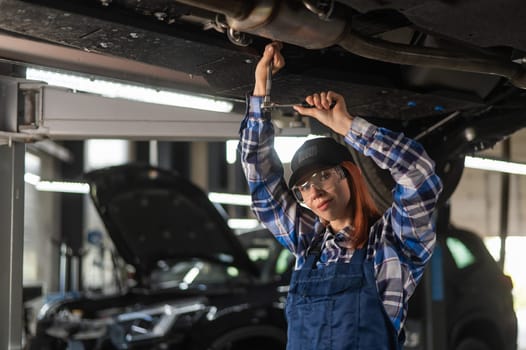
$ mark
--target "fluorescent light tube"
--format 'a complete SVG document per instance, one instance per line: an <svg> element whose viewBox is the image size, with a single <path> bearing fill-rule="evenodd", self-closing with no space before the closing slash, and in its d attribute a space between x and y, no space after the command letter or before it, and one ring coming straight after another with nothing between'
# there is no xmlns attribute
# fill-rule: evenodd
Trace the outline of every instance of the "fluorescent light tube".
<svg viewBox="0 0 526 350"><path fill-rule="evenodd" d="M232 111L233 107L233 103L216 99L187 94L179 93L151 88L144 87L137 85L131 85L96 79L90 79L85 77L31 68L26 68L26 78L30 80L36 80L46 82L48 85L68 88L73 90L93 93L113 98L121 98L151 103L196 109L227 113Z"/></svg>
<svg viewBox="0 0 526 350"><path fill-rule="evenodd" d="M86 194L89 193L89 184L82 182L53 181L41 181L40 176L29 172L24 173L24 180L25 182L34 186L36 190L41 191L51 192L72 193Z"/></svg>
<svg viewBox="0 0 526 350"><path fill-rule="evenodd" d="M76 182L48 181L39 181L35 186L36 189L40 191L54 192L71 193L85 194L89 193L90 186L86 183Z"/></svg>
<svg viewBox="0 0 526 350"><path fill-rule="evenodd" d="M233 229L237 229L241 230L248 229L252 229L256 228L260 225L259 224L258 220L254 219L228 219L228 226Z"/></svg>
<svg viewBox="0 0 526 350"><path fill-rule="evenodd" d="M24 181L27 183L32 185L35 186L40 182L40 176L30 173L25 173L24 177Z"/></svg>
<svg viewBox="0 0 526 350"><path fill-rule="evenodd" d="M223 204L227 204L245 206L251 206L251 196L249 195L232 194L226 193L220 193L210 192L208 197L211 202Z"/></svg>
<svg viewBox="0 0 526 350"><path fill-rule="evenodd" d="M522 175L526 175L526 164L505 161L479 157L474 157L467 156L465 159L465 167L470 168L484 170L500 172L514 174Z"/></svg>

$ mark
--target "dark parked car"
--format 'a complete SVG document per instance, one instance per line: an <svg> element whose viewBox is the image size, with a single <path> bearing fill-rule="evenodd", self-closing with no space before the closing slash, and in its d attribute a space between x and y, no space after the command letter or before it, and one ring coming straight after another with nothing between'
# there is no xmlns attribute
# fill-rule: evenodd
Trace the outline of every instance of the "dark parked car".
<svg viewBox="0 0 526 350"><path fill-rule="evenodd" d="M85 293L51 299L39 313L36 336L30 339L30 350L62 349L108 350L123 349L284 349L286 341L286 324L284 316L284 305L294 259L265 229L236 234L229 229L224 218L201 190L176 173L147 166L127 165L94 171L86 176L91 184L91 196L121 257L135 268L136 286L110 297ZM451 227L442 237L444 256L448 350L516 350L517 322L513 308L510 279L503 275L479 238L475 234ZM406 350L425 349L423 334L425 314L422 301L424 291L421 284L412 300L407 327Z"/></svg>
<svg viewBox="0 0 526 350"><path fill-rule="evenodd" d="M450 225L447 232L440 233L439 243L442 248L444 284L445 331L443 332L447 337L447 349L462 350L494 350L501 349L513 350L517 349L517 319L513 308L512 281L510 277L504 274L486 248L481 238L474 233ZM422 282L417 288L411 301L408 316L409 320L407 325L408 337L406 343L406 349L425 349L420 332L425 329L424 300L425 286Z"/></svg>
<svg viewBox="0 0 526 350"><path fill-rule="evenodd" d="M126 165L94 171L86 176L91 186L91 196L120 256L135 269L135 286L112 296L84 294L55 299L45 304L40 313L35 337L30 341L31 349L239 349L276 349L284 347L286 336L283 308L287 279L281 277L289 273L290 255L284 256L267 231L237 236L227 225L225 218L200 189L176 173L140 165Z"/></svg>
<svg viewBox="0 0 526 350"><path fill-rule="evenodd" d="M517 319L513 310L512 281L510 277L503 274L501 270L487 250L482 241L476 234L465 230L454 229L445 237L447 245L445 263L450 265L445 267L446 299L450 301L446 303L446 311L448 319L448 333L453 344L460 349L517 349Z"/></svg>

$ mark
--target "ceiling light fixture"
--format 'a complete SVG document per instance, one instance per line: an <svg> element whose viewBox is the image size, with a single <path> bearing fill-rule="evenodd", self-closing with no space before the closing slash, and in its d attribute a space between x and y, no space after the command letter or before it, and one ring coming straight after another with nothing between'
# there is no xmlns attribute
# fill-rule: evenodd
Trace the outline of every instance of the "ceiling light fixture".
<svg viewBox="0 0 526 350"><path fill-rule="evenodd" d="M128 99L132 100L165 105L219 112L228 113L233 110L233 103L227 101L221 100L189 94L180 93L134 85L123 84L110 81L89 78L71 74L67 74L44 70L31 68L26 68L26 79L33 80L42 81L52 86L68 88L77 91L87 92L102 95L107 97Z"/></svg>
<svg viewBox="0 0 526 350"><path fill-rule="evenodd" d="M244 230L245 229L253 229L257 228L260 224L258 220L256 219L243 219L238 218L234 219L228 219L228 226L232 229Z"/></svg>
<svg viewBox="0 0 526 350"><path fill-rule="evenodd" d="M90 188L88 183L82 182L58 181L42 181L39 175L28 172L24 173L24 181L29 184L34 186L36 190L41 191L50 192L69 193L88 194Z"/></svg>
<svg viewBox="0 0 526 350"><path fill-rule="evenodd" d="M214 203L225 204L245 206L251 206L251 196L249 195L222 193L210 192L208 196L209 200Z"/></svg>
<svg viewBox="0 0 526 350"><path fill-rule="evenodd" d="M89 193L90 186L86 183L76 182L52 181L40 181L35 184L35 188L39 191L70 193L85 194Z"/></svg>
<svg viewBox="0 0 526 350"><path fill-rule="evenodd" d="M526 175L526 164L499 160L492 159L488 158L478 157L474 157L466 156L465 159L465 167L468 168L484 170L506 173L522 175Z"/></svg>

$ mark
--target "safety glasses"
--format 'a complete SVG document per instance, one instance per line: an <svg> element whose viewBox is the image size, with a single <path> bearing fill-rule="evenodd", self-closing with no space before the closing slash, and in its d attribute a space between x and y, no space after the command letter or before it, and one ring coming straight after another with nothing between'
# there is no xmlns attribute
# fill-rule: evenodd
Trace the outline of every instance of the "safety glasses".
<svg viewBox="0 0 526 350"><path fill-rule="evenodd" d="M339 166L336 167L320 170L312 174L307 180L300 183L300 184L292 186L292 191L295 197L300 203L304 203L310 199L313 193L312 189L315 188L319 190L327 190L335 186L337 182L346 177L344 170Z"/></svg>

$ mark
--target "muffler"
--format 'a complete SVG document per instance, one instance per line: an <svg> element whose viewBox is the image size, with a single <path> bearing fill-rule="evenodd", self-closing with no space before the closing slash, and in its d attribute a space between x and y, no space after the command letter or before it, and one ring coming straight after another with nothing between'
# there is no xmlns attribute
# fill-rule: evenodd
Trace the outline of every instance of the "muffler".
<svg viewBox="0 0 526 350"><path fill-rule="evenodd" d="M338 44L343 38L346 32L347 23L343 19L333 18L329 21L323 21L314 13L307 9L301 1L258 0L254 1L233 0L229 1L204 0L183 0L178 2L210 11L223 14L226 18L228 26L239 32L249 33L254 35L295 45L309 49L321 49Z"/></svg>

